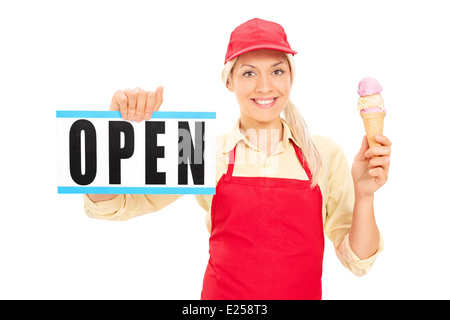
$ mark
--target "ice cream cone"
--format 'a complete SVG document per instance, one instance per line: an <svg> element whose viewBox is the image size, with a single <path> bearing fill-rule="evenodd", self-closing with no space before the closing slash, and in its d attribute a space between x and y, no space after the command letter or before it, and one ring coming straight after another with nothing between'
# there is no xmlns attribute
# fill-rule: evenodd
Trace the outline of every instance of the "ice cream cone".
<svg viewBox="0 0 450 320"><path fill-rule="evenodd" d="M362 117L367 137L368 141L370 147L381 146L381 144L375 141L374 136L376 134L383 134L384 119L386 112L367 112L365 113L360 113L361 117Z"/></svg>

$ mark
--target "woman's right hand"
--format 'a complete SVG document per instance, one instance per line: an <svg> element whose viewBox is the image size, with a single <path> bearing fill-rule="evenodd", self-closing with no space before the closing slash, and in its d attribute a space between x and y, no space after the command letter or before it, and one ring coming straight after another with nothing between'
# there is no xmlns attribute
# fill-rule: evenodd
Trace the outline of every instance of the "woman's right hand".
<svg viewBox="0 0 450 320"><path fill-rule="evenodd" d="M121 115L124 120L136 121L139 122L143 120L150 120L154 111L158 111L163 101L163 87L159 86L155 92L151 91L145 91L140 88L121 90L116 91L113 96L110 107L110 111L120 111Z"/></svg>
<svg viewBox="0 0 450 320"><path fill-rule="evenodd" d="M151 91L145 91L140 88L121 90L116 91L113 95L109 111L120 111L123 119L126 120L141 122L143 119L150 120L154 111L158 111L163 101L163 87L159 86L155 92ZM94 202L105 201L114 199L118 194L88 194L88 197Z"/></svg>

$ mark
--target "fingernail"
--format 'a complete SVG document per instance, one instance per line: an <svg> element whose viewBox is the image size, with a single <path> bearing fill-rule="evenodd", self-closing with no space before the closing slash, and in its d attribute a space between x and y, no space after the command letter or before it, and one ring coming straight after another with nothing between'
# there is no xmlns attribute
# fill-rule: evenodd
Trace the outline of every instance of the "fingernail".
<svg viewBox="0 0 450 320"><path fill-rule="evenodd" d="M128 120L127 114L122 114L122 118L125 120Z"/></svg>
<svg viewBox="0 0 450 320"><path fill-rule="evenodd" d="M138 115L137 117L136 115L136 119L138 122L142 121L142 116Z"/></svg>
<svg viewBox="0 0 450 320"><path fill-rule="evenodd" d="M150 119L152 115L148 113L145 114L145 119L147 120L151 120Z"/></svg>

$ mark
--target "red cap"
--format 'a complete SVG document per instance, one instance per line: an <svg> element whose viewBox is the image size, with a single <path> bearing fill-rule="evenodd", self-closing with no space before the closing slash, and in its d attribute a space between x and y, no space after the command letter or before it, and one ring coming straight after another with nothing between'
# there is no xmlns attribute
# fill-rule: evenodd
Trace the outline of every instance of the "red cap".
<svg viewBox="0 0 450 320"><path fill-rule="evenodd" d="M231 34L225 59L225 64L229 61L242 54L251 51L259 49L274 49L295 55L298 52L292 50L287 40L286 34L282 26L276 23L256 18L254 18L238 26Z"/></svg>

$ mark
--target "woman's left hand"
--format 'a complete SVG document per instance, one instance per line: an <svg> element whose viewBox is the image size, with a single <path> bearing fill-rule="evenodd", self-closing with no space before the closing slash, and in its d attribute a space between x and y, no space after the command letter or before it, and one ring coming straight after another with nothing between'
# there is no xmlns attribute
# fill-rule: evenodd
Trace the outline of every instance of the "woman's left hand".
<svg viewBox="0 0 450 320"><path fill-rule="evenodd" d="M370 148L366 136L363 139L361 148L357 155L355 156L351 171L355 189L356 196L373 196L374 192L386 183L388 176L390 161L391 147L392 143L388 138L382 135L375 135L375 140L382 145L380 146Z"/></svg>

